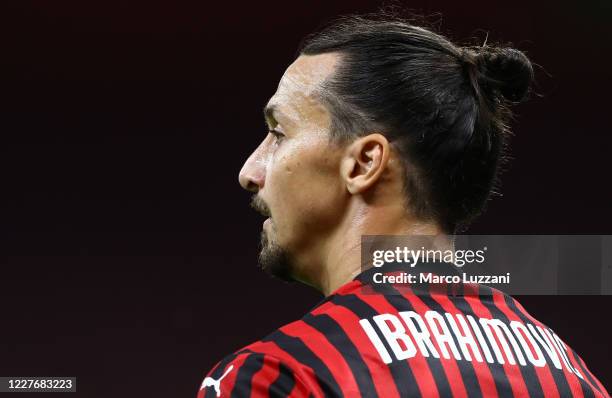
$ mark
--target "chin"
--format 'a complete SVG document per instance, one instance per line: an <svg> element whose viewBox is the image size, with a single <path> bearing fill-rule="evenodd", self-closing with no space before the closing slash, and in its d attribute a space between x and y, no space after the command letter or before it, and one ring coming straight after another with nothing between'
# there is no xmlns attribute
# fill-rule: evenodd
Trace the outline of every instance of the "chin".
<svg viewBox="0 0 612 398"><path fill-rule="evenodd" d="M261 236L261 250L259 256L259 265L265 272L275 277L285 281L294 281L291 257L286 249L277 244L269 235L269 234L264 226Z"/></svg>

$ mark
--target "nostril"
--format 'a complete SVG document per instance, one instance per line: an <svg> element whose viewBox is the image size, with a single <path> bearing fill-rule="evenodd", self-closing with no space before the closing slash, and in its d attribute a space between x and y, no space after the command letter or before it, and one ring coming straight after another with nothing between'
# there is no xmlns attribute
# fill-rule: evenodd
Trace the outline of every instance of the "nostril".
<svg viewBox="0 0 612 398"><path fill-rule="evenodd" d="M256 193L259 191L260 187L255 183L253 181L249 181L247 184L246 190Z"/></svg>
<svg viewBox="0 0 612 398"><path fill-rule="evenodd" d="M259 180L255 178L254 177L244 173L240 173L239 178L239 182L243 189L247 190L251 192L257 193L262 186Z"/></svg>

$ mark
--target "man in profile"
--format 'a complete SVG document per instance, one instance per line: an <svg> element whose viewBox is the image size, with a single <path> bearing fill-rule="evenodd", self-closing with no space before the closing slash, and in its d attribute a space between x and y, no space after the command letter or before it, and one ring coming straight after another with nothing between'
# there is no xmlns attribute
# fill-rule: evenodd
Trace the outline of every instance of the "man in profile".
<svg viewBox="0 0 612 398"><path fill-rule="evenodd" d="M307 315L221 360L204 379L197 397L437 397L610 396L577 354L551 330L530 316L513 298L485 286L470 286L474 294L457 295L424 289L384 289L371 285L368 270L362 272L360 244L362 235L434 236L452 234L463 229L482 211L494 188L509 131L510 106L526 98L533 76L532 64L522 52L510 48L457 46L436 33L401 20L351 17L339 20L305 42L297 59L289 66L264 111L269 131L241 169L240 184L254 194L252 206L264 215L260 261L263 269L282 279L299 281L320 290L326 298Z"/></svg>

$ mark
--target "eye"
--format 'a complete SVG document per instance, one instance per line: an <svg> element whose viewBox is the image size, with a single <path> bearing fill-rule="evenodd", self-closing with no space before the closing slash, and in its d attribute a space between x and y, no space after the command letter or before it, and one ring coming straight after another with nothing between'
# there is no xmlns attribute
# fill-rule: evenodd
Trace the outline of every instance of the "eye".
<svg viewBox="0 0 612 398"><path fill-rule="evenodd" d="M277 130L273 129L269 129L269 134L273 135L275 138L275 142L280 142L285 136L284 134Z"/></svg>

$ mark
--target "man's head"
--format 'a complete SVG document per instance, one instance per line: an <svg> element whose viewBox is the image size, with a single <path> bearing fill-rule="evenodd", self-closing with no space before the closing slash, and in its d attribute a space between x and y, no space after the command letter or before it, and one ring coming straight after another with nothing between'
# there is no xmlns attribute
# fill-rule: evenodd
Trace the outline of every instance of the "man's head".
<svg viewBox="0 0 612 398"><path fill-rule="evenodd" d="M333 73L339 58L337 54L324 54L315 56L300 56L285 72L274 95L269 101L264 111L269 133L246 162L240 174L240 182L243 187L257 193L252 206L268 217L263 226L261 264L278 277L289 278L287 266L289 254L314 250L313 246L319 244L321 232L338 223L338 212L344 189L338 174L337 161L341 148L330 144L330 114L318 95L318 91L322 85Z"/></svg>
<svg viewBox="0 0 612 398"><path fill-rule="evenodd" d="M277 275L313 283L313 274L320 273L327 247L337 236L357 227L368 210L402 208L401 218L436 225L440 231L450 233L466 225L481 212L494 187L508 131L509 105L524 99L533 76L531 64L521 52L506 48L478 47L459 48L438 34L405 22L352 17L340 20L307 40L298 57L283 75L277 91L267 104L265 112L269 133L245 163L240 174L240 185L256 193L255 207L270 217L264 224L264 244L261 264Z"/></svg>

